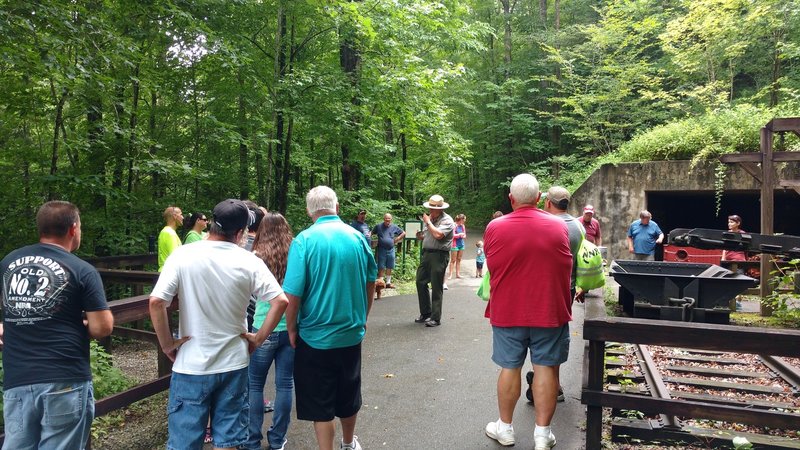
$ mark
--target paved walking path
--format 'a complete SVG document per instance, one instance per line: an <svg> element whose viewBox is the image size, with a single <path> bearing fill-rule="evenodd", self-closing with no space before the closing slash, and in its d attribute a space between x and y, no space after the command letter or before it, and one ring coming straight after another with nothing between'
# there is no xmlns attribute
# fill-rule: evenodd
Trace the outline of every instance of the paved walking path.
<svg viewBox="0 0 800 450"><path fill-rule="evenodd" d="M364 404L359 414L356 432L364 449L498 449L503 447L484 435L486 423L497 419L496 382L499 369L491 360L492 337L489 322L483 316L485 305L474 293L480 280L474 277L474 241L481 236L473 234L465 251L462 273L467 278L448 280L449 290L445 292L441 327L429 328L412 321L419 315L416 295L386 297L375 302L368 323L367 334L363 342L362 392ZM582 327L584 306L576 303L573 310L569 361L561 368L561 380L567 400L558 404L552 426L560 449L575 450L584 448L585 408L580 403L581 376L583 353ZM523 391L514 416L517 449L533 449L534 407L525 400ZM293 412L286 450L317 448L312 423L297 421ZM270 374L266 398L272 398L274 383ZM272 414L266 414L264 430L269 428ZM602 301L599 291L587 301ZM337 423L337 440L342 436Z"/></svg>

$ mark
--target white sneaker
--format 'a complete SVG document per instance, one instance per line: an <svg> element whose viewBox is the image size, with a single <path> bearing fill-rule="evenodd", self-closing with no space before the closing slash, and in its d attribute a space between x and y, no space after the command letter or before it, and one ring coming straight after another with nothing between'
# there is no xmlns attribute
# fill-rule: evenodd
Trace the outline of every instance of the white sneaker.
<svg viewBox="0 0 800 450"><path fill-rule="evenodd" d="M362 450L362 448L358 440L358 436L354 436L352 445L345 445L342 440L341 444L340 449L345 450Z"/></svg>
<svg viewBox="0 0 800 450"><path fill-rule="evenodd" d="M443 290L448 290L448 287L446 283L444 283L443 286Z"/></svg>
<svg viewBox="0 0 800 450"><path fill-rule="evenodd" d="M498 432L498 426L497 422L489 422L486 427L486 435L491 438L495 440L499 443L504 446L512 446L515 444L515 440L513 428L509 428L509 429L502 433Z"/></svg>
<svg viewBox="0 0 800 450"><path fill-rule="evenodd" d="M556 445L556 439L552 432L550 432L549 436L542 436L534 435L534 450L548 450Z"/></svg>

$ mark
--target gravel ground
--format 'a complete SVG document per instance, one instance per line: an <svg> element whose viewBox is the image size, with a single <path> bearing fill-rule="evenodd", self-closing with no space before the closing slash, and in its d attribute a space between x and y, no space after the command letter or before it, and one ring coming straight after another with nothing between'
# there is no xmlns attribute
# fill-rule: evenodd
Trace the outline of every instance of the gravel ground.
<svg viewBox="0 0 800 450"><path fill-rule="evenodd" d="M167 436L166 415L167 394L164 392L145 400L141 401L122 411L116 412L96 419L93 428L92 449L118 450L122 449L139 450L164 448ZM157 376L157 355L153 344L139 341L127 340L119 343L115 342L113 350L114 365L138 383L154 380Z"/></svg>

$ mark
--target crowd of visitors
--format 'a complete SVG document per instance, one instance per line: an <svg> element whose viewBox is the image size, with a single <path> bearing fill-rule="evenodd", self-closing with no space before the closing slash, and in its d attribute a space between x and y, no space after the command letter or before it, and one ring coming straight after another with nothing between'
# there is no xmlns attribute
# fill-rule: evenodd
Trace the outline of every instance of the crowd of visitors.
<svg viewBox="0 0 800 450"><path fill-rule="evenodd" d="M193 211L185 221L181 209L173 204L163 211L165 225L158 236L158 280L149 298L150 315L161 349L174 364L168 403L168 448L198 448L212 440L215 448L286 449L294 395L297 419L312 422L319 450L332 450L336 445L337 418L341 434L338 449L362 449L355 430L362 403L361 380L362 345L377 283L391 289L397 244L406 239L406 231L394 224L391 212L372 228L366 224L367 210L361 209L350 224L341 220L337 193L325 186L316 186L306 195L306 211L313 224L295 236L286 218L248 201L228 199L216 204L211 215ZM36 217L40 242L14 251L1 260L3 312L0 341L3 346L5 448L85 448L94 414L88 339L108 336L114 326L98 271L72 254L82 241L79 210L69 202L50 201L41 206ZM486 425L485 435L505 446L516 443L513 415L521 391L522 371L528 357L533 369L526 374L528 399L535 404L534 448L549 449L557 442L550 425L558 401L564 401L558 371L568 356L573 301L583 301L575 291L576 259L582 239L601 245L600 227L593 205L584 205L582 217L569 216L570 192L555 185L542 195L536 177L524 173L511 180L509 197L512 213L495 212L482 240L475 242L476 277L482 277L486 268L491 295L485 311L493 332L492 360L500 367L497 383L498 419ZM436 194L425 200L419 233L421 256L415 277L420 314L414 321L429 327L441 326L446 273L459 279L466 240L465 214L449 215L443 196ZM628 246L634 258L648 260L665 236L647 210L628 228ZM275 390L271 425L262 433L265 414L264 386L273 366ZM75 404L67 423L53 420L53 404ZM171 328L167 308L178 301L180 313L177 331ZM731 232L740 232L741 218L732 214L727 221ZM183 244L176 231L182 224L187 231ZM725 259L740 260L740 254L726 251Z"/></svg>

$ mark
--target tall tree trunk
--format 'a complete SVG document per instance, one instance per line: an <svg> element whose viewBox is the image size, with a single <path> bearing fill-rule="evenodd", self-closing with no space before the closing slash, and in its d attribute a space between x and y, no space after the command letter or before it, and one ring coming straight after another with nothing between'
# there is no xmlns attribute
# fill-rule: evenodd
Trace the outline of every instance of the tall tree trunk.
<svg viewBox="0 0 800 450"><path fill-rule="evenodd" d="M285 147L284 124L284 111L283 107L285 103L280 86L286 74L286 46L285 42L286 32L286 14L284 0L280 0L278 4L277 19L278 21L275 40L276 55L274 69L275 73L276 95L275 103L276 107L275 114L275 176L277 183L275 209L285 215L287 207L287 193L285 187L288 187L288 167L289 163Z"/></svg>
<svg viewBox="0 0 800 450"><path fill-rule="evenodd" d="M105 185L106 181L106 162L117 155L109 155L104 146L103 139L104 132L103 121L103 99L102 92L103 88L96 77L89 77L84 87L83 96L86 102L87 138L87 152L89 156L86 160L88 175L97 176L100 184ZM81 59L86 71L90 73L103 73L106 68L99 54L104 43L102 40L92 39L95 33L93 25L85 19L99 13L102 9L102 1L91 0L85 2L86 14L78 14L73 17L78 26L83 28L88 33L90 38L95 44L86 48L86 53L82 55ZM93 209L104 209L107 203L106 197L101 190L95 190L91 194L91 204Z"/></svg>
<svg viewBox="0 0 800 450"><path fill-rule="evenodd" d="M59 141L59 137L63 124L63 111L65 103L69 95L69 90L63 87L59 96L56 94L55 87L51 79L50 84L51 94L56 102L55 116L54 121L51 159L50 174L52 177L58 173ZM47 196L49 200L55 200L57 197L52 181L48 187L48 194Z"/></svg>
<svg viewBox="0 0 800 450"><path fill-rule="evenodd" d="M111 183L112 188L117 189L121 188L122 182L125 150L124 135L125 126L124 121L125 112L124 103L125 87L121 81L116 84L114 92L114 119L115 123L114 136L114 154L113 169Z"/></svg>
<svg viewBox="0 0 800 450"><path fill-rule="evenodd" d="M238 123L239 145L239 199L248 199L250 194L249 189L249 170L248 163L249 157L247 121L244 97L244 81L241 68L237 72L237 80L239 85L238 106Z"/></svg>
<svg viewBox="0 0 800 450"><path fill-rule="evenodd" d="M542 25L545 30L547 27L547 0L539 0L539 18Z"/></svg>
<svg viewBox="0 0 800 450"><path fill-rule="evenodd" d="M284 155L285 164L283 168L283 172L282 176L285 181L282 190L287 192L289 188L288 181L290 174L290 144L292 136L293 126L294 123L293 116L290 115L287 122L286 141L284 145ZM286 194L284 194L284 202L286 202L285 198Z"/></svg>
<svg viewBox="0 0 800 450"><path fill-rule="evenodd" d="M390 149L395 149L393 124L391 118L387 117L384 120L385 138L385 142ZM390 181L387 186L388 192L384 193L389 195L386 198L394 200L398 200L397 177L397 173L390 173ZM396 150L390 150L390 155L388 155L393 161L396 157Z"/></svg>
<svg viewBox="0 0 800 450"><path fill-rule="evenodd" d="M560 0L554 0L554 26L557 33L560 29Z"/></svg>
<svg viewBox="0 0 800 450"><path fill-rule="evenodd" d="M134 155L136 154L137 140L138 110L140 95L140 84L139 80L140 70L140 65L137 63L134 69L134 74L132 82L132 93L131 108L129 120L129 135L127 157L128 155L127 180L127 192L132 194L134 179Z"/></svg>
<svg viewBox="0 0 800 450"><path fill-rule="evenodd" d="M264 205L268 210L272 210L274 201L276 198L276 193L274 192L274 188L276 180L274 173L277 164L274 157L273 143L269 141L267 148L267 161L268 169L265 171L269 173L271 169L273 172L272 176L268 176L266 183L267 201ZM273 120L276 114L273 111Z"/></svg>
<svg viewBox="0 0 800 450"><path fill-rule="evenodd" d="M192 152L191 157L192 161L197 161L200 156L201 140L204 139L201 122L199 91L200 91L199 83L197 73L197 61L192 61L190 68L191 78L192 104L193 115L192 144ZM195 193L197 188L197 180L195 180Z"/></svg>
<svg viewBox="0 0 800 450"><path fill-rule="evenodd" d="M549 89L549 82L546 77L542 77L540 83L542 94L540 108L544 111L549 111L549 106L547 103L547 93ZM539 0L539 18L542 31L547 31L547 0Z"/></svg>
<svg viewBox="0 0 800 450"><path fill-rule="evenodd" d="M408 156L408 151L405 132L401 132L400 137L400 142L402 162L399 185L400 191L400 195L402 198L406 198L406 167Z"/></svg>
<svg viewBox="0 0 800 450"><path fill-rule="evenodd" d="M503 70L504 76L504 81L508 81L511 77L512 47L512 38L511 17L517 0L500 0L503 10L504 34L504 66ZM504 144L509 153L513 148L513 141L514 137L511 111L506 111L506 124L508 128L507 135L503 137Z"/></svg>
<svg viewBox="0 0 800 450"><path fill-rule="evenodd" d="M283 158L285 162L282 176L283 184L281 188L284 196L284 204L288 203L285 197L289 189L288 181L290 176L291 162L291 150L293 134L293 127L294 121L291 112L288 115L286 136L284 144L284 153ZM290 29L289 44L282 47L290 49L288 63L284 69L284 76L292 73L294 65L294 59L296 54L295 47L295 17L292 15L292 23ZM297 186L302 186L301 180L298 176ZM281 56L285 59L285 54Z"/></svg>
<svg viewBox="0 0 800 450"><path fill-rule="evenodd" d="M495 83L499 84L499 75L497 71L496 56L496 42L494 33L488 33L488 37L489 67L492 79ZM493 15L494 8L488 8L488 16L485 21L490 24L494 20Z"/></svg>
<svg viewBox="0 0 800 450"><path fill-rule="evenodd" d="M560 49L560 41L559 37L560 29L560 0L554 0L554 17L555 39L555 48ZM551 142L554 147L559 150L561 149L561 128L557 125L551 126ZM561 66L558 64L555 65L555 73L556 79L560 81L562 79ZM553 104L552 111L558 111L558 106Z"/></svg>
<svg viewBox="0 0 800 450"><path fill-rule="evenodd" d="M328 166L327 175L327 181L326 185L329 186L333 186L334 174L334 161L333 154L332 152L328 152L328 163L327 168ZM312 141L312 145L314 143L313 139Z"/></svg>
<svg viewBox="0 0 800 450"><path fill-rule="evenodd" d="M504 79L507 80L510 78L512 57L512 34L511 19L516 2L516 0L500 0L503 10L504 34Z"/></svg>
<svg viewBox="0 0 800 450"><path fill-rule="evenodd" d="M104 149L103 136L104 132L102 107L102 98L95 88L88 88L87 97L87 110L86 114L87 124L87 152L89 156L85 161L88 166L88 174L100 177L98 182L105 185L106 179L105 173L108 156ZM92 194L92 208L97 210L104 209L107 203L105 195L96 192Z"/></svg>
<svg viewBox="0 0 800 450"><path fill-rule="evenodd" d="M772 82L770 86L770 95L769 106L773 107L777 105L779 101L779 95L780 85L779 81L781 74L781 53L778 49L778 45L774 44L772 70ZM784 38L783 33L775 33L775 44Z"/></svg>
<svg viewBox="0 0 800 450"><path fill-rule="evenodd" d="M150 97L150 108L148 118L148 129L150 141L149 152L150 157L154 159L157 155L158 148L156 144L157 140L156 119L156 112L158 104L158 95L156 91L152 89ZM163 193L160 176L157 170L154 170L151 174L152 189L154 198L157 199L163 197Z"/></svg>
<svg viewBox="0 0 800 450"><path fill-rule="evenodd" d="M352 145L357 139L359 118L357 112L360 101L357 93L359 82L359 72L361 60L361 56L355 45L355 41L353 37L354 32L352 28L340 29L340 66L347 77L352 90L351 103L352 110L350 114L349 127L345 128L341 144L342 166L342 185L345 190L354 190L358 173L358 167L351 159ZM355 3L362 0L354 0Z"/></svg>
<svg viewBox="0 0 800 450"><path fill-rule="evenodd" d="M263 153L263 147L256 142L254 142L254 155L255 161L254 161L256 172L256 182L257 196L256 201L259 205L266 206L268 203L266 192L266 179L263 167L264 162Z"/></svg>

